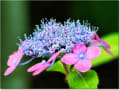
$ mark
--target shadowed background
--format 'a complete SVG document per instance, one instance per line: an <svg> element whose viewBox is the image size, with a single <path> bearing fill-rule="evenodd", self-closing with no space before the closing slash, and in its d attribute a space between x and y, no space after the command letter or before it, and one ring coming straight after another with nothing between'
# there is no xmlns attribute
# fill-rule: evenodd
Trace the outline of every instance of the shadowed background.
<svg viewBox="0 0 120 90"><path fill-rule="evenodd" d="M98 26L99 27L99 31L97 32L100 37L109 33L116 32L118 32L118 2L116 1L89 1L91 2L85 1L80 1L72 2L74 1L66 2L68 1L62 2L58 2L49 1L51 2L45 1L47 2L39 1L30 2L24 1L25 2L19 1L7 1L3 2L3 0L1 4L2 6L2 32L1 30L2 36L2 49L1 47L2 53L1 58L2 76L1 74L2 83L1 88L52 88L68 88L68 86L64 81L64 77L65 76L60 73L54 72L44 72L41 74L35 77L32 76L31 73L26 72L28 67L32 66L34 64L39 61L39 59L29 64L24 66L20 66L11 74L5 77L3 74L5 71L7 67L7 62L8 56L14 52L15 50L16 52L18 47L17 47L16 43L19 42L17 38L19 35L23 40L24 38L24 33L28 34L27 35L31 34L34 31L36 23L38 25L42 22L40 21L42 18L46 18L50 19L51 17L55 18L58 22L62 22L62 23L68 19L69 18L77 20L77 19L84 20L88 20L89 23L94 26ZM98 74L99 75L100 83L98 87L99 88L118 88L119 83L118 85L119 80L118 76L118 59L115 59L110 62L100 66L93 68ZM26 60L29 59L25 57L21 60Z"/></svg>

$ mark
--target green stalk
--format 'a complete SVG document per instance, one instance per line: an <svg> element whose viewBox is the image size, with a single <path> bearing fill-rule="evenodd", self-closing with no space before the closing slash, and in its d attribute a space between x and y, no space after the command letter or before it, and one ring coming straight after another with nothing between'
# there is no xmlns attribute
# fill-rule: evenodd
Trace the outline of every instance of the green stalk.
<svg viewBox="0 0 120 90"><path fill-rule="evenodd" d="M66 84L68 80L68 75L70 71L69 70L66 64L62 63L66 73L65 76L65 80Z"/></svg>

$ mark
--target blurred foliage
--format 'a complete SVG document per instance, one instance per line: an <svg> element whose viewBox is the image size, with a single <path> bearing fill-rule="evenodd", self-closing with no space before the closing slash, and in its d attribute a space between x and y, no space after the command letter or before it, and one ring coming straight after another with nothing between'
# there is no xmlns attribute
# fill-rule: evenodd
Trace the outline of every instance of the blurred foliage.
<svg viewBox="0 0 120 90"><path fill-rule="evenodd" d="M29 27L28 27L29 25L28 8L26 4L27 4L26 2L12 1L6 1L1 3L2 15L1 14L2 18L1 17L2 21L2 32L1 30L2 34L2 43L1 47L2 45L1 51L2 49L1 58L2 62L1 63L2 70L1 77L2 80L1 81L2 83L1 88L7 89L8 88L14 89L21 88L28 88L30 84L29 81L29 76L25 69L26 69L26 65L25 67L17 67L17 69L11 74L7 76L5 76L3 75L5 71L8 67L6 63L7 63L8 56L14 52L15 51L17 51L18 46L17 48L16 42L19 42L17 37L19 36L23 37L24 33L28 31Z"/></svg>
<svg viewBox="0 0 120 90"><path fill-rule="evenodd" d="M58 60L55 64L54 63L52 67L46 69L46 71L53 71L60 72L64 74L67 73L65 71L62 63L60 59L59 62ZM70 65L67 65L68 69L69 71L70 69Z"/></svg>
<svg viewBox="0 0 120 90"><path fill-rule="evenodd" d="M106 34L113 32L118 32L119 28L118 23L119 25L119 10L118 5L119 5L118 1L109 1L111 2L105 1L88 1L86 2L82 1L83 2L78 1L77 2L73 2L72 4L72 8L69 10L70 14L73 19L88 20L88 21L91 25L99 27L99 29L97 33L100 37Z"/></svg>

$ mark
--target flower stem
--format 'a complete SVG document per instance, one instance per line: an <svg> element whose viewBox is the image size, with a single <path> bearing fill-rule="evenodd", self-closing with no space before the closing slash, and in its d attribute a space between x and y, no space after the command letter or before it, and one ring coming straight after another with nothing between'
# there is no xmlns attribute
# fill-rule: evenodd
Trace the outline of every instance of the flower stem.
<svg viewBox="0 0 120 90"><path fill-rule="evenodd" d="M65 81L67 84L68 78L69 70L66 64L62 63L66 73L65 77Z"/></svg>

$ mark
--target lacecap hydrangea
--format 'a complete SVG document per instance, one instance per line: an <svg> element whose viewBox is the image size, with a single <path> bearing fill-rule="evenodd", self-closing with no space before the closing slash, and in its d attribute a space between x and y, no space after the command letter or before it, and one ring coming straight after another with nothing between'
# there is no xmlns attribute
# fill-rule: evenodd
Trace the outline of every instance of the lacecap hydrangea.
<svg viewBox="0 0 120 90"><path fill-rule="evenodd" d="M41 62L28 69L28 72L32 72L34 71L33 75L36 75L43 71L43 70L52 66L55 62L56 57L61 53L66 54L72 53L73 50L74 52L73 48L77 49L76 46L77 44L79 49L82 49L81 45L87 47L97 47L97 50L99 47L103 47L109 54L113 56L113 55L109 50L110 47L108 43L101 39L99 37L96 33L98 31L98 27L91 27L88 21L83 21L81 24L80 20L74 21L74 20L72 21L69 19L63 24L59 22L55 22L57 21L54 19L46 20L48 19L44 19L42 20L41 21L41 25L36 25L36 29L35 30L32 34L28 36L25 34L24 33L25 40L21 40L19 37L20 42L18 51L9 56L7 64L9 67L6 71L4 75L7 75L14 71L17 66L21 65L25 65L33 60L37 57L41 57L50 56L49 60L44 60ZM21 60L24 55L33 57L31 59L23 63L20 63ZM68 61L64 61L65 56L63 56L62 62L66 64L70 64L66 62ZM77 70L82 71L84 70L79 70L79 69ZM99 53L100 55L100 51L99 49ZM89 70L85 70L83 71L87 71ZM77 56L81 56L81 53L80 55ZM96 52L95 50L94 54ZM82 50L78 50L80 51ZM84 54L83 52L82 54ZM71 63L70 65L72 65Z"/></svg>

